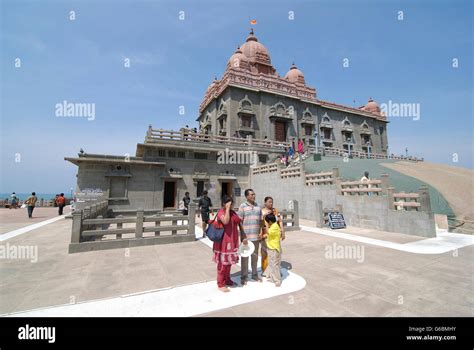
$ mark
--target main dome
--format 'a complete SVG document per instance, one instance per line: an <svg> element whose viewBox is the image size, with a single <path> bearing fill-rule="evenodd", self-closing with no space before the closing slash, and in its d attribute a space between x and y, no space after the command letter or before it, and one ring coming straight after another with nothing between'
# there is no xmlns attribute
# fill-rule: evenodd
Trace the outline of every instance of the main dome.
<svg viewBox="0 0 474 350"><path fill-rule="evenodd" d="M259 42L257 38L254 34L253 29L251 29L250 33L247 38L245 43L240 47L242 52L249 60L254 62L257 61L263 62L270 65L271 63L271 59L268 50L264 45Z"/></svg>

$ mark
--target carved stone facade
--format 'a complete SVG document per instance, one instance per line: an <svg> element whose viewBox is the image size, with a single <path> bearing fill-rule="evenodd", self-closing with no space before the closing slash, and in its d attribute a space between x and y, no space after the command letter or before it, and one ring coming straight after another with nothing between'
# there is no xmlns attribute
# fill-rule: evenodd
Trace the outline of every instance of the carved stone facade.
<svg viewBox="0 0 474 350"><path fill-rule="evenodd" d="M285 77L280 77L272 66L268 51L257 39L252 31L245 42L229 59L223 77L219 80L215 79L209 86L200 105L199 128L207 134L225 136L246 137L251 134L253 138L287 142L302 139L306 145L315 145L316 141L322 146L349 149L359 151L386 154L388 146L387 131L387 120L374 100L370 99L367 105L357 108L342 105L318 99L315 88L307 86L303 73L293 64Z"/></svg>

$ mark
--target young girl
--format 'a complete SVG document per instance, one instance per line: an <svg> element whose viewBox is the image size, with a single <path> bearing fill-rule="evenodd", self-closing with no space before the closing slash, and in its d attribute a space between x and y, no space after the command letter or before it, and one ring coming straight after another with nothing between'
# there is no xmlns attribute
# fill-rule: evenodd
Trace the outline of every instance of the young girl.
<svg viewBox="0 0 474 350"><path fill-rule="evenodd" d="M265 215L265 221L268 226L268 230L266 230L263 236L266 240L268 259L269 260L267 269L266 270L266 275L271 282L275 283L275 286L280 287L282 280L280 269L281 259L281 230L276 217L273 213Z"/></svg>

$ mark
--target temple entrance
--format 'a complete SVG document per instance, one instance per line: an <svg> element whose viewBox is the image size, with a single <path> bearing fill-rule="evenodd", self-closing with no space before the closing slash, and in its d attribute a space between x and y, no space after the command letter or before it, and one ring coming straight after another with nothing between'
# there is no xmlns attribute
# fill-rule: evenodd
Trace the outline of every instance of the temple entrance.
<svg viewBox="0 0 474 350"><path fill-rule="evenodd" d="M221 194L221 199L224 195L233 196L232 183L231 181L227 182L221 182L222 193Z"/></svg>
<svg viewBox="0 0 474 350"><path fill-rule="evenodd" d="M176 208L175 197L176 199L176 182L174 181L165 181L164 183L163 206L164 209L169 208Z"/></svg>
<svg viewBox="0 0 474 350"><path fill-rule="evenodd" d="M285 142L286 140L286 122L282 121L275 121L275 139L276 141Z"/></svg>

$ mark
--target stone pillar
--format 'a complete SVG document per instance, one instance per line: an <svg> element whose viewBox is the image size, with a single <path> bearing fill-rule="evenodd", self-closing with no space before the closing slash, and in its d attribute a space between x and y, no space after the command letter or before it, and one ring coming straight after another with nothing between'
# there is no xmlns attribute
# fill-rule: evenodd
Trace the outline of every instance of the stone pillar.
<svg viewBox="0 0 474 350"><path fill-rule="evenodd" d="M420 210L424 212L431 212L431 207L429 191L428 187L426 185L422 185L419 190L419 200L421 205Z"/></svg>
<svg viewBox="0 0 474 350"><path fill-rule="evenodd" d="M188 212L188 234L195 234L195 217L197 204L193 202L191 202L189 203Z"/></svg>
<svg viewBox="0 0 474 350"><path fill-rule="evenodd" d="M293 200L293 214L294 212L293 219L293 227L296 227L299 231L299 209L298 202L297 200Z"/></svg>
<svg viewBox="0 0 474 350"><path fill-rule="evenodd" d="M323 206L322 201L318 199L315 203L315 209L316 223L316 227L324 227L324 219Z"/></svg>
<svg viewBox="0 0 474 350"><path fill-rule="evenodd" d="M117 229L122 229L123 227L123 223L117 223ZM122 234L120 233L121 234L117 234L116 237L117 239L121 239L122 238ZM123 218L123 215L118 215L117 218Z"/></svg>
<svg viewBox="0 0 474 350"><path fill-rule="evenodd" d="M333 180L334 179L339 178L340 176L339 172L339 168L337 167L333 167L332 170L333 175L332 173Z"/></svg>
<svg viewBox="0 0 474 350"><path fill-rule="evenodd" d="M137 210L136 223L135 238L142 238L143 236L143 224L144 212L141 208Z"/></svg>
<svg viewBox="0 0 474 350"><path fill-rule="evenodd" d="M389 181L389 175L385 173L384 173L380 175L381 182L382 194L387 194L387 190L390 184Z"/></svg>
<svg viewBox="0 0 474 350"><path fill-rule="evenodd" d="M342 178L340 177L336 177L334 180L335 187L336 193L336 195L340 195L342 194L341 187Z"/></svg>
<svg viewBox="0 0 474 350"><path fill-rule="evenodd" d="M79 211L74 211L72 214L73 221L72 226L71 243L80 243L81 232L82 226L82 211L77 210Z"/></svg>
<svg viewBox="0 0 474 350"><path fill-rule="evenodd" d="M249 134L247 137L248 141L248 146L252 146L252 135Z"/></svg>
<svg viewBox="0 0 474 350"><path fill-rule="evenodd" d="M389 209L397 209L394 206L394 198L395 188L393 187L388 187L387 190L387 197L388 205Z"/></svg>

